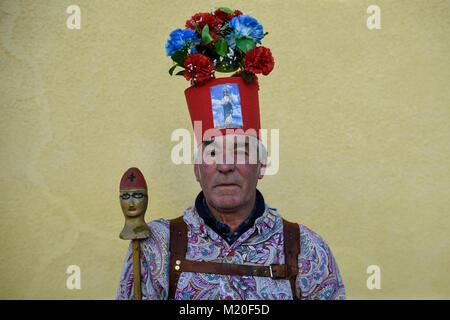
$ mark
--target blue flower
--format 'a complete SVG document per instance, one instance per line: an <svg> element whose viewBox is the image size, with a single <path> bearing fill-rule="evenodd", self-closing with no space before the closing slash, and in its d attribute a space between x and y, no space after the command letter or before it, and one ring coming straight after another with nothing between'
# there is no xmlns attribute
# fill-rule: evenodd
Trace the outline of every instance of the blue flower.
<svg viewBox="0 0 450 320"><path fill-rule="evenodd" d="M166 50L167 56L171 56L177 51L181 50L186 44L190 43L191 45L195 43L199 43L200 41L195 31L191 29L187 29L183 30L181 29L177 29L170 33L170 38L166 44ZM193 49L193 45L192 47L191 49Z"/></svg>
<svg viewBox="0 0 450 320"><path fill-rule="evenodd" d="M232 33L226 37L227 42L233 49L236 48L235 40L244 37L255 41L261 45L261 40L264 36L263 28L261 24L254 18L246 15L240 15L235 17L229 22L229 26L233 29Z"/></svg>

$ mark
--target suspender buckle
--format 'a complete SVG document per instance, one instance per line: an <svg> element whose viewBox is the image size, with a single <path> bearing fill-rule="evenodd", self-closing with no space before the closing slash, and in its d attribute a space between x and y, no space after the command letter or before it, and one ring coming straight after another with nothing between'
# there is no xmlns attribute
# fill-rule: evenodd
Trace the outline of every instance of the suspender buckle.
<svg viewBox="0 0 450 320"><path fill-rule="evenodd" d="M286 270L285 265L281 265L271 264L273 265L269 265L269 267L270 277L273 279L282 279L286 278Z"/></svg>

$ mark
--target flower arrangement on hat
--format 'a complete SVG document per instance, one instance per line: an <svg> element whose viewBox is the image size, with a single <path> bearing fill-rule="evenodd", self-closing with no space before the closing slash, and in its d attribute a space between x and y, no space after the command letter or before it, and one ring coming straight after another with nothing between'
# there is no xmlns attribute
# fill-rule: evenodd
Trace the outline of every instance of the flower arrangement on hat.
<svg viewBox="0 0 450 320"><path fill-rule="evenodd" d="M215 78L215 72L235 73L231 76L242 76L246 82L251 82L259 74L267 75L273 70L274 62L270 49L261 46L261 40L269 33L264 33L262 25L254 18L244 14L238 10L221 7L210 13L197 13L186 21L186 29L177 29L170 33L170 38L166 44L166 53L173 61L173 66L168 70L171 76L177 67L184 69L174 74L183 76L194 86L200 86Z"/></svg>

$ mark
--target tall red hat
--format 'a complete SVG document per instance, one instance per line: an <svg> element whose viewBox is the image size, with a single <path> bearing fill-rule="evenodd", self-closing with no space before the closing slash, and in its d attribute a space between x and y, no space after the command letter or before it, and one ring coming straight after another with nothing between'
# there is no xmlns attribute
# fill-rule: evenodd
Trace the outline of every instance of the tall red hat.
<svg viewBox="0 0 450 320"><path fill-rule="evenodd" d="M263 26L253 17L245 14L239 10L222 7L210 13L201 12L194 15L186 22L184 30L178 28L171 32L166 45L166 54L171 57L173 63L168 74L173 75L175 68L181 68L185 69L175 74L184 76L193 85L184 91L197 143L199 144L216 136L234 133L249 135L260 138L260 118L257 74L267 75L274 69L274 60L270 49L262 46L261 41L268 33L263 31ZM236 72L230 77L216 78L215 72L231 73Z"/></svg>
<svg viewBox="0 0 450 320"><path fill-rule="evenodd" d="M260 117L258 91L259 86L256 78L248 84L243 78L239 77L231 77L212 79L205 84L197 87L192 86L185 90L186 99L196 139L198 144L215 136L231 133L241 133L251 135L259 138L260 134ZM201 124L201 131L198 125Z"/></svg>
<svg viewBox="0 0 450 320"><path fill-rule="evenodd" d="M123 175L121 179L120 186L120 190L140 189L144 189L147 190L147 185L144 177L140 170L138 168L132 167L127 170Z"/></svg>

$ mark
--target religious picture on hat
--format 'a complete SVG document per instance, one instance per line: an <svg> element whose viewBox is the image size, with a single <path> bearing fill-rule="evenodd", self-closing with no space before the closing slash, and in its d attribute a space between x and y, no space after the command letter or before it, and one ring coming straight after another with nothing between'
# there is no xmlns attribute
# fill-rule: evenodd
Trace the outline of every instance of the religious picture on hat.
<svg viewBox="0 0 450 320"><path fill-rule="evenodd" d="M211 93L211 101L214 123L214 128L218 129L231 128L242 128L243 124L241 107L239 89L238 84L227 83L227 84L218 85L210 87Z"/></svg>

